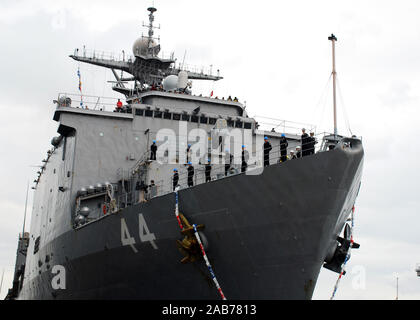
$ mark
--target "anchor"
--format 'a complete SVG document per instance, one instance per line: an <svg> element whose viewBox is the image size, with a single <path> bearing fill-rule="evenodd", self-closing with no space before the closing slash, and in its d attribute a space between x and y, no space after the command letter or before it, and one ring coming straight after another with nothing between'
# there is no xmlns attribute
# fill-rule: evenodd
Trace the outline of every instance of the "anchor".
<svg viewBox="0 0 420 320"><path fill-rule="evenodd" d="M176 240L177 245L180 251L184 254L184 258L181 259L181 263L187 263L194 262L201 258L201 250L196 238L194 234L194 228L183 214L179 214L183 227L181 234L185 237L181 240ZM206 247L208 242L204 235L201 231L204 229L204 224L196 225L197 230L200 232L200 236L202 240L204 248Z"/></svg>

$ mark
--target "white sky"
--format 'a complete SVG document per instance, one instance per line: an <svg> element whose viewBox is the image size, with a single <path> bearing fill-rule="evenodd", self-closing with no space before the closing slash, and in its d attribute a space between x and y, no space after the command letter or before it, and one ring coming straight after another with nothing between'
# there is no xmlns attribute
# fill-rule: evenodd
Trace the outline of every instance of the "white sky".
<svg viewBox="0 0 420 320"><path fill-rule="evenodd" d="M420 258L418 181L420 177L418 159L420 155L417 134L419 125L420 5L419 1L336 1L169 1L155 0L157 10L155 23L162 25L155 35L160 35L163 52L172 52L181 61L186 49L186 63L220 69L225 79L215 84L199 84L195 81L195 92L207 95L213 89L218 97L232 95L246 101L249 114L316 124L320 130L332 131L331 85L325 93L325 86L331 71L331 45L327 38L333 32L338 38L336 51L338 76L344 103L353 133L363 137L366 157L361 191L356 203L355 238L362 248L353 251L347 274L340 283L336 299L395 299L396 275L399 275L399 299L420 299L420 280L413 269ZM57 123L52 120L54 107L52 102L60 91L77 93L78 80L76 74L78 63L67 57L76 47L115 52L131 52L132 43L142 33L141 23L148 21L146 9L152 1L76 1L28 0L14 1L2 0L0 4L0 34L1 52L0 107L3 115L0 119L0 144L2 151L0 170L0 277L2 268L6 269L1 298L5 295L12 282L18 233L22 224L27 180L34 181L37 169L31 166L40 164L50 146L50 139L56 135ZM114 80L110 71L98 67L81 65L84 93L119 97L105 81ZM313 299L329 299L338 275L322 269ZM347 134L343 114L343 104L339 98L339 132ZM360 277L365 274L364 288L360 288ZM31 192L29 210L30 214L32 198Z"/></svg>

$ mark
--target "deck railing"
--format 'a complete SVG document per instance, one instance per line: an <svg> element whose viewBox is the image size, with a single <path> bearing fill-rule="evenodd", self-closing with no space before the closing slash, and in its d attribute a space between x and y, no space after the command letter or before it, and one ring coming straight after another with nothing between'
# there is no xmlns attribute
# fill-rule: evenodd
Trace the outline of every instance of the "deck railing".
<svg viewBox="0 0 420 320"><path fill-rule="evenodd" d="M143 185L137 189L138 182L142 179L139 175L133 174L132 170L120 171L121 184L124 185L124 181L128 183L128 190L121 186L120 193L113 199L111 199L116 206L115 212L138 203L146 202L157 197L172 193L174 191L173 178L165 180L161 180L152 185L148 185L147 188ZM248 162L245 172L242 172L242 155L238 160L238 156L233 158L233 163L226 174L224 163L212 164L210 176L212 181L220 180L244 173L249 174L261 174L264 167L264 150L253 152L253 162ZM282 165L286 162L291 161L299 161L299 158L292 159L292 155L297 148L288 146L287 150L286 160L282 159L281 149L280 144L272 147L269 159L269 165ZM332 134L324 132L325 133L318 133L315 137L315 145L312 153L308 154L302 157L311 157L316 153L329 151L328 144L325 138L334 136ZM194 165L193 186L206 183L206 173L204 164ZM177 164L179 178L177 186L182 190L188 188L188 173L186 164ZM347 142L339 145L344 148L351 148L351 144ZM84 226L88 223L75 225L76 229ZM297 147L303 148L307 152L306 146L301 144ZM137 167L143 164L138 162ZM109 210L106 215L111 214ZM94 220L89 220L90 224ZM353 138L362 138L353 136ZM143 163L146 167L147 163Z"/></svg>

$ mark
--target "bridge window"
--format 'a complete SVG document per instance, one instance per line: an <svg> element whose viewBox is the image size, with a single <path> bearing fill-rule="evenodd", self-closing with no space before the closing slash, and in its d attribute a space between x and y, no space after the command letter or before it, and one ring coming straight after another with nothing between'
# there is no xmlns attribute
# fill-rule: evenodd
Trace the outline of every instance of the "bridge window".
<svg viewBox="0 0 420 320"><path fill-rule="evenodd" d="M162 111L155 111L154 114L154 118L160 118L161 120L162 116Z"/></svg>
<svg viewBox="0 0 420 320"><path fill-rule="evenodd" d="M144 112L144 110L142 109L135 109L135 114L138 116L143 116Z"/></svg>
<svg viewBox="0 0 420 320"><path fill-rule="evenodd" d="M237 122L236 120L235 127L238 128L242 128L243 124L242 122L238 120Z"/></svg>
<svg viewBox="0 0 420 320"><path fill-rule="evenodd" d="M252 123L248 122L245 122L244 125L244 129L251 129L252 127Z"/></svg>
<svg viewBox="0 0 420 320"><path fill-rule="evenodd" d="M191 118L191 122L193 122L197 123L198 121L198 116L194 115L192 115Z"/></svg>
<svg viewBox="0 0 420 320"><path fill-rule="evenodd" d="M153 117L153 111L151 110L145 110L145 116L148 117Z"/></svg>
<svg viewBox="0 0 420 320"><path fill-rule="evenodd" d="M203 115L200 119L200 123L203 124L207 124L208 118L207 117L203 117Z"/></svg>
<svg viewBox="0 0 420 320"><path fill-rule="evenodd" d="M171 113L169 112L164 112L164 119L166 119L170 120L171 118Z"/></svg>
<svg viewBox="0 0 420 320"><path fill-rule="evenodd" d="M217 119L215 118L209 118L209 124L212 125L216 124Z"/></svg>
<svg viewBox="0 0 420 320"><path fill-rule="evenodd" d="M190 116L187 114L182 114L182 121L189 121Z"/></svg>
<svg viewBox="0 0 420 320"><path fill-rule="evenodd" d="M173 113L173 120L180 120L181 116L181 115L177 113Z"/></svg>

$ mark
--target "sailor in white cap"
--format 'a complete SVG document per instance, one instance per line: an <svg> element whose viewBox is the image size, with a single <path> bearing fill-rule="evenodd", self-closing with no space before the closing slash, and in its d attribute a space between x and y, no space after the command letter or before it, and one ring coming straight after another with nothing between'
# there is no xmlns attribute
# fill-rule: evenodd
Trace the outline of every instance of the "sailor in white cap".
<svg viewBox="0 0 420 320"><path fill-rule="evenodd" d="M296 148L296 156L297 158L301 158L302 156L301 148L302 147L298 146Z"/></svg>

